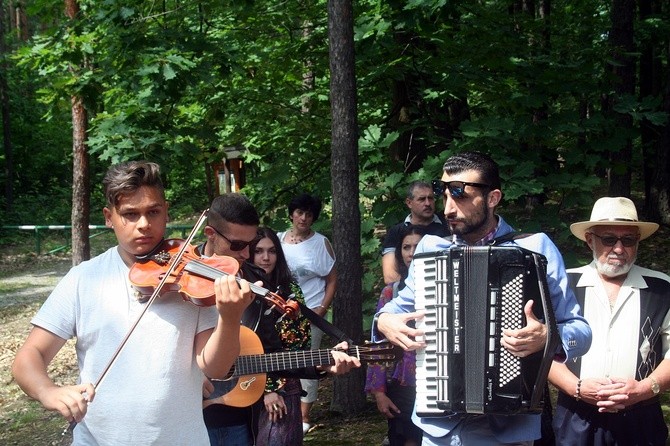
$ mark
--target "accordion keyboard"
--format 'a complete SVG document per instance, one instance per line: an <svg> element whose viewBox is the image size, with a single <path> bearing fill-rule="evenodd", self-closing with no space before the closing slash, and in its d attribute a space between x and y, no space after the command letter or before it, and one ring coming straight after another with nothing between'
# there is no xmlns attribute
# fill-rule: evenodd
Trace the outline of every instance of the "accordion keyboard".
<svg viewBox="0 0 670 446"><path fill-rule="evenodd" d="M438 350L436 329L437 323L437 316L435 311L437 295L437 269L435 258L415 259L414 273L416 311L424 310L426 316L417 322L416 328L424 332L423 340L427 346L416 351L416 412L425 416L435 415L436 416L444 414L444 411L439 409L437 405L438 386L437 382L438 370Z"/></svg>

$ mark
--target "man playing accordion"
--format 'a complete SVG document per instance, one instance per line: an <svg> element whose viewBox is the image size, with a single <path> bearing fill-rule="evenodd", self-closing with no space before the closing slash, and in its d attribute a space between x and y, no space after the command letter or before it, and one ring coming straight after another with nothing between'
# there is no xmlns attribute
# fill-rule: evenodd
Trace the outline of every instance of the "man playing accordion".
<svg viewBox="0 0 670 446"><path fill-rule="evenodd" d="M433 182L435 193L443 195L445 216L453 236L452 241L434 236L425 236L418 245L415 254L445 250L454 244L473 246L483 246L514 231L495 211L502 198L498 165L487 155L476 152L464 152L451 157L445 162L442 180ZM423 431L423 445L496 445L503 444L528 445L541 436L541 415L530 413L503 415L461 413L446 416L420 418L415 412L412 419ZM561 341L554 355L554 360L561 362L586 354L591 344L591 330L584 318L579 315L579 307L573 293L568 286L567 276L561 254L551 240L543 232L525 237L504 241L501 246L517 246L542 255L547 259L547 283ZM407 350L417 350L426 345L415 337L424 335L421 331L410 326L412 321L421 319L425 313L415 311L415 278L411 267L405 288L375 315L372 330L373 342L385 338ZM523 328L503 330L500 345L513 355L522 358L544 349L547 338L547 326L533 314L530 300L523 309L527 323Z"/></svg>

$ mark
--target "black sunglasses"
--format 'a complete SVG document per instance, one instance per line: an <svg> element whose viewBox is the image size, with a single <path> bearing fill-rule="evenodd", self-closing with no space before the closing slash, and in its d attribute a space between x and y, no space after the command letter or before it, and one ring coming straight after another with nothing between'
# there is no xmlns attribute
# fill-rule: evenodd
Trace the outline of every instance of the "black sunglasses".
<svg viewBox="0 0 670 446"><path fill-rule="evenodd" d="M445 182L441 180L432 180L432 186L434 195L439 196L443 195L447 189L452 198L457 199L465 198L465 187L470 186L480 188L490 188L491 186L486 184L480 183L469 182L459 181L453 181Z"/></svg>
<svg viewBox="0 0 670 446"><path fill-rule="evenodd" d="M598 238L604 246L609 247L614 247L619 240L624 247L632 247L636 245L640 236L625 236L621 237L609 236L600 236L596 234L591 232L590 234Z"/></svg>
<svg viewBox="0 0 670 446"><path fill-rule="evenodd" d="M252 244L258 242L262 238L262 234L257 234L256 238L250 241L235 240L231 240L214 227L210 225L210 226L214 231L228 242L230 246L229 245L230 250L235 252L243 250Z"/></svg>

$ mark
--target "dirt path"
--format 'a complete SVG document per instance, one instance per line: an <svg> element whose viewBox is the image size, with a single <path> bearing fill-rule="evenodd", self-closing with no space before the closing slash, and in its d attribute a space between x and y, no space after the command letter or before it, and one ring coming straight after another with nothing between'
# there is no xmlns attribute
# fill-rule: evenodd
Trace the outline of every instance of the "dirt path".
<svg viewBox="0 0 670 446"><path fill-rule="evenodd" d="M27 445L32 444L57 445L69 442L68 436L62 437L60 432L65 426L62 418L41 408L38 404L29 399L20 389L11 376L11 365L17 350L21 346L31 327L30 320L54 287L70 266L69 260L60 258L36 259L19 257L11 259L4 259L0 264L0 379L0 443L7 445ZM74 382L76 378L76 359L74 351L74 344L70 340L59 353L50 366L50 375L58 382Z"/></svg>

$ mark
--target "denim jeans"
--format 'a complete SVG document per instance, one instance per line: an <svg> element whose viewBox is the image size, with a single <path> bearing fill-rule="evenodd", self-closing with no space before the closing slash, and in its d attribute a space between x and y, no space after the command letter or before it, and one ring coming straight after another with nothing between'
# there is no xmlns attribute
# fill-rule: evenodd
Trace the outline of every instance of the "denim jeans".
<svg viewBox="0 0 670 446"><path fill-rule="evenodd" d="M211 446L249 446L252 444L247 424L231 426L216 428L207 428Z"/></svg>

